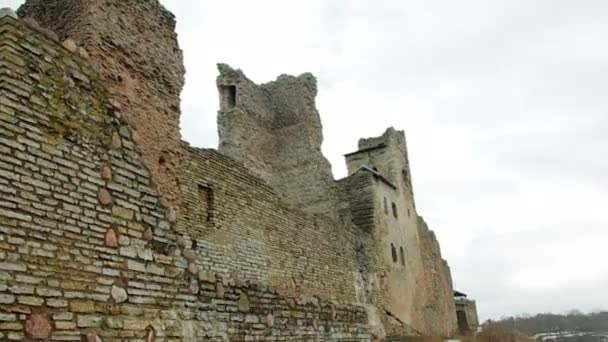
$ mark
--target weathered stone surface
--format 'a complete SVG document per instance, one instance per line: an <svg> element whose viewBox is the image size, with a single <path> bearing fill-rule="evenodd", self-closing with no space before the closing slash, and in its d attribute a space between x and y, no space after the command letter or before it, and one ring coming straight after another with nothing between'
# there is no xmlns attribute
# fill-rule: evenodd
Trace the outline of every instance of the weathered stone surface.
<svg viewBox="0 0 608 342"><path fill-rule="evenodd" d="M172 223L175 223L177 220L177 212L175 209L171 208L168 211L167 216L167 220Z"/></svg>
<svg viewBox="0 0 608 342"><path fill-rule="evenodd" d="M112 228L111 228L106 231L104 238L104 243L106 247L112 248L116 248L119 246L118 241L118 237L116 231Z"/></svg>
<svg viewBox="0 0 608 342"><path fill-rule="evenodd" d="M111 181L112 179L112 171L111 167L107 165L103 165L101 169L101 178L106 181Z"/></svg>
<svg viewBox="0 0 608 342"><path fill-rule="evenodd" d="M184 250L183 251L183 255L185 259L191 262L197 259L197 257L195 253L190 249L186 249Z"/></svg>
<svg viewBox="0 0 608 342"><path fill-rule="evenodd" d="M154 238L154 234L152 229L151 228L147 228L142 235L142 239L145 241L152 241Z"/></svg>
<svg viewBox="0 0 608 342"><path fill-rule="evenodd" d="M128 123L140 132L141 137L138 145L142 152L146 165L152 172L155 182L174 208L179 206L179 187L177 181L177 172L181 157L179 121L180 115L180 94L184 84L185 72L182 53L177 41L175 17L163 7L158 0L134 3L116 0L83 1L79 0L51 1L43 0L29 0L19 9L20 15L34 17L45 27L55 30L62 39L71 38L90 55L88 61L103 77L114 99L122 104L121 112ZM172 156L170 163L160 164L159 159L164 152Z"/></svg>
<svg viewBox="0 0 608 342"><path fill-rule="evenodd" d="M199 271L199 269L195 262L190 262L188 268L189 272L193 275L197 275Z"/></svg>
<svg viewBox="0 0 608 342"><path fill-rule="evenodd" d="M50 323L48 319L44 316L40 314L33 314L25 321L25 332L28 337L35 340L44 340L49 338L52 328Z"/></svg>
<svg viewBox="0 0 608 342"><path fill-rule="evenodd" d="M63 41L62 45L68 50L73 53L75 53L77 50L77 46L73 39L67 39Z"/></svg>
<svg viewBox="0 0 608 342"><path fill-rule="evenodd" d="M217 282L216 285L216 296L219 298L223 298L225 294L225 290L224 286L222 282Z"/></svg>
<svg viewBox="0 0 608 342"><path fill-rule="evenodd" d="M87 336L87 342L102 342L102 339L95 333L88 333Z"/></svg>
<svg viewBox="0 0 608 342"><path fill-rule="evenodd" d="M78 47L77 50L78 55L83 58L85 59L89 59L90 56L88 52L85 48L81 47Z"/></svg>
<svg viewBox="0 0 608 342"><path fill-rule="evenodd" d="M120 136L117 132L114 132L112 135L111 139L110 146L113 150L119 150L122 146L122 140Z"/></svg>
<svg viewBox="0 0 608 342"><path fill-rule="evenodd" d="M128 297L127 291L123 288L113 285L111 291L111 295L112 297L116 303L122 303L127 301Z"/></svg>
<svg viewBox="0 0 608 342"><path fill-rule="evenodd" d="M98 200L100 204L104 206L109 206L111 203L112 205L112 197L110 193L107 189L103 188L99 190L98 195Z"/></svg>
<svg viewBox="0 0 608 342"><path fill-rule="evenodd" d="M244 312L245 313L250 311L250 302L249 297L246 292L241 292L239 297L238 304L238 308L240 312Z"/></svg>

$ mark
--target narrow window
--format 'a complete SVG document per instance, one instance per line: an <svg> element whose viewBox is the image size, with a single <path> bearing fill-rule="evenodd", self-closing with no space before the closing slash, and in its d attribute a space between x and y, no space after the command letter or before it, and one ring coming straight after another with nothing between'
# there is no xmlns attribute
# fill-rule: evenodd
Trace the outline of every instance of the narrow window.
<svg viewBox="0 0 608 342"><path fill-rule="evenodd" d="M229 86L220 86L222 101L228 109L234 108L236 105L236 86L231 85Z"/></svg>
<svg viewBox="0 0 608 342"><path fill-rule="evenodd" d="M406 265L405 264L405 258L404 251L403 247L400 247L400 261L402 266Z"/></svg>
<svg viewBox="0 0 608 342"><path fill-rule="evenodd" d="M394 244L391 243L391 251L392 259L394 263L397 263L398 260L396 248L395 248Z"/></svg>
<svg viewBox="0 0 608 342"><path fill-rule="evenodd" d="M411 211L408 207L408 218L411 217Z"/></svg>
<svg viewBox="0 0 608 342"><path fill-rule="evenodd" d="M214 197L213 196L213 190L209 187L203 185L199 185L199 191L200 211L203 222L209 222L212 220L213 208Z"/></svg>
<svg viewBox="0 0 608 342"><path fill-rule="evenodd" d="M399 218L398 217L397 207L395 203L393 201L392 206L393 215L395 218Z"/></svg>
<svg viewBox="0 0 608 342"><path fill-rule="evenodd" d="M409 174L407 170L402 170L402 174L404 183L406 187L409 186L410 180Z"/></svg>
<svg viewBox="0 0 608 342"><path fill-rule="evenodd" d="M384 197L384 209L385 215L388 215L388 204L387 199L388 198Z"/></svg>

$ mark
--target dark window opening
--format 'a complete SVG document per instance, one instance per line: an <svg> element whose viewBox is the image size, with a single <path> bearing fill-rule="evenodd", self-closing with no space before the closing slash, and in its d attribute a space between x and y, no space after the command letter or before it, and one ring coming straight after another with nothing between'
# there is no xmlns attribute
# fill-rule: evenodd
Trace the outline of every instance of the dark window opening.
<svg viewBox="0 0 608 342"><path fill-rule="evenodd" d="M393 215L395 218L399 218L398 217L397 207L395 203L393 201L392 206Z"/></svg>
<svg viewBox="0 0 608 342"><path fill-rule="evenodd" d="M384 209L385 215L388 215L388 204L386 196L384 199Z"/></svg>
<svg viewBox="0 0 608 342"><path fill-rule="evenodd" d="M405 258L404 251L403 247L400 247L400 259L401 265L405 266Z"/></svg>
<svg viewBox="0 0 608 342"><path fill-rule="evenodd" d="M408 207L408 217L411 217L411 211Z"/></svg>
<svg viewBox="0 0 608 342"><path fill-rule="evenodd" d="M468 319L467 319L465 311L458 310L457 313L457 321L459 328L461 331L465 331L469 329L469 326Z"/></svg>
<svg viewBox="0 0 608 342"><path fill-rule="evenodd" d="M171 159L171 155L168 152L164 151L160 154L158 162L160 166L164 166L168 163L169 163Z"/></svg>
<svg viewBox="0 0 608 342"><path fill-rule="evenodd" d="M199 197L201 214L203 222L211 222L213 215L213 206L214 202L213 189L207 186L199 185Z"/></svg>
<svg viewBox="0 0 608 342"><path fill-rule="evenodd" d="M397 263L398 258L397 256L397 252L395 247L391 242L391 251L392 259L394 263Z"/></svg>
<svg viewBox="0 0 608 342"><path fill-rule="evenodd" d="M409 186L410 182L410 178L409 174L407 170L402 170L403 179L405 186Z"/></svg>
<svg viewBox="0 0 608 342"><path fill-rule="evenodd" d="M223 102L227 107L229 109L234 108L236 105L236 86L222 86L220 87L221 91L221 95L223 100Z"/></svg>

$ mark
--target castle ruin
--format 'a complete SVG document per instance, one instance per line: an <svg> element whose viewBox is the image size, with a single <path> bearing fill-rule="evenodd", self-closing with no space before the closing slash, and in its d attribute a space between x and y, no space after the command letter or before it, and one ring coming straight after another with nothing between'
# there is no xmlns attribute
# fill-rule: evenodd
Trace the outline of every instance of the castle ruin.
<svg viewBox="0 0 608 342"><path fill-rule="evenodd" d="M390 128L380 137L359 140L358 150L345 156L349 177L334 181L330 164L321 152L322 126L315 104L317 85L313 75L283 76L272 82L257 86L240 71L220 63L217 84L221 103L218 114L219 150L194 148L179 138L179 96L185 79L182 57L175 32L175 18L155 0L27 0L17 13L4 9L0 14L0 340L107 341L271 341L282 340L365 341L389 339L393 336L451 336L459 327L450 270L442 256L437 239L416 210L404 132Z"/></svg>

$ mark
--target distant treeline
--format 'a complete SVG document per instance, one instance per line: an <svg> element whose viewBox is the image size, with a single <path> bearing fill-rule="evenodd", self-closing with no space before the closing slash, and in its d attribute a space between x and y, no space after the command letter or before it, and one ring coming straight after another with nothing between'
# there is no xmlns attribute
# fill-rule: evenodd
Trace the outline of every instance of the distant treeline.
<svg viewBox="0 0 608 342"><path fill-rule="evenodd" d="M586 314L576 311L572 311L566 314L554 314L544 313L533 316L527 315L522 315L514 317L504 317L497 321L488 320L484 323L491 326L499 326L518 330L532 336L540 333L557 332L608 332L608 312L602 312Z"/></svg>

